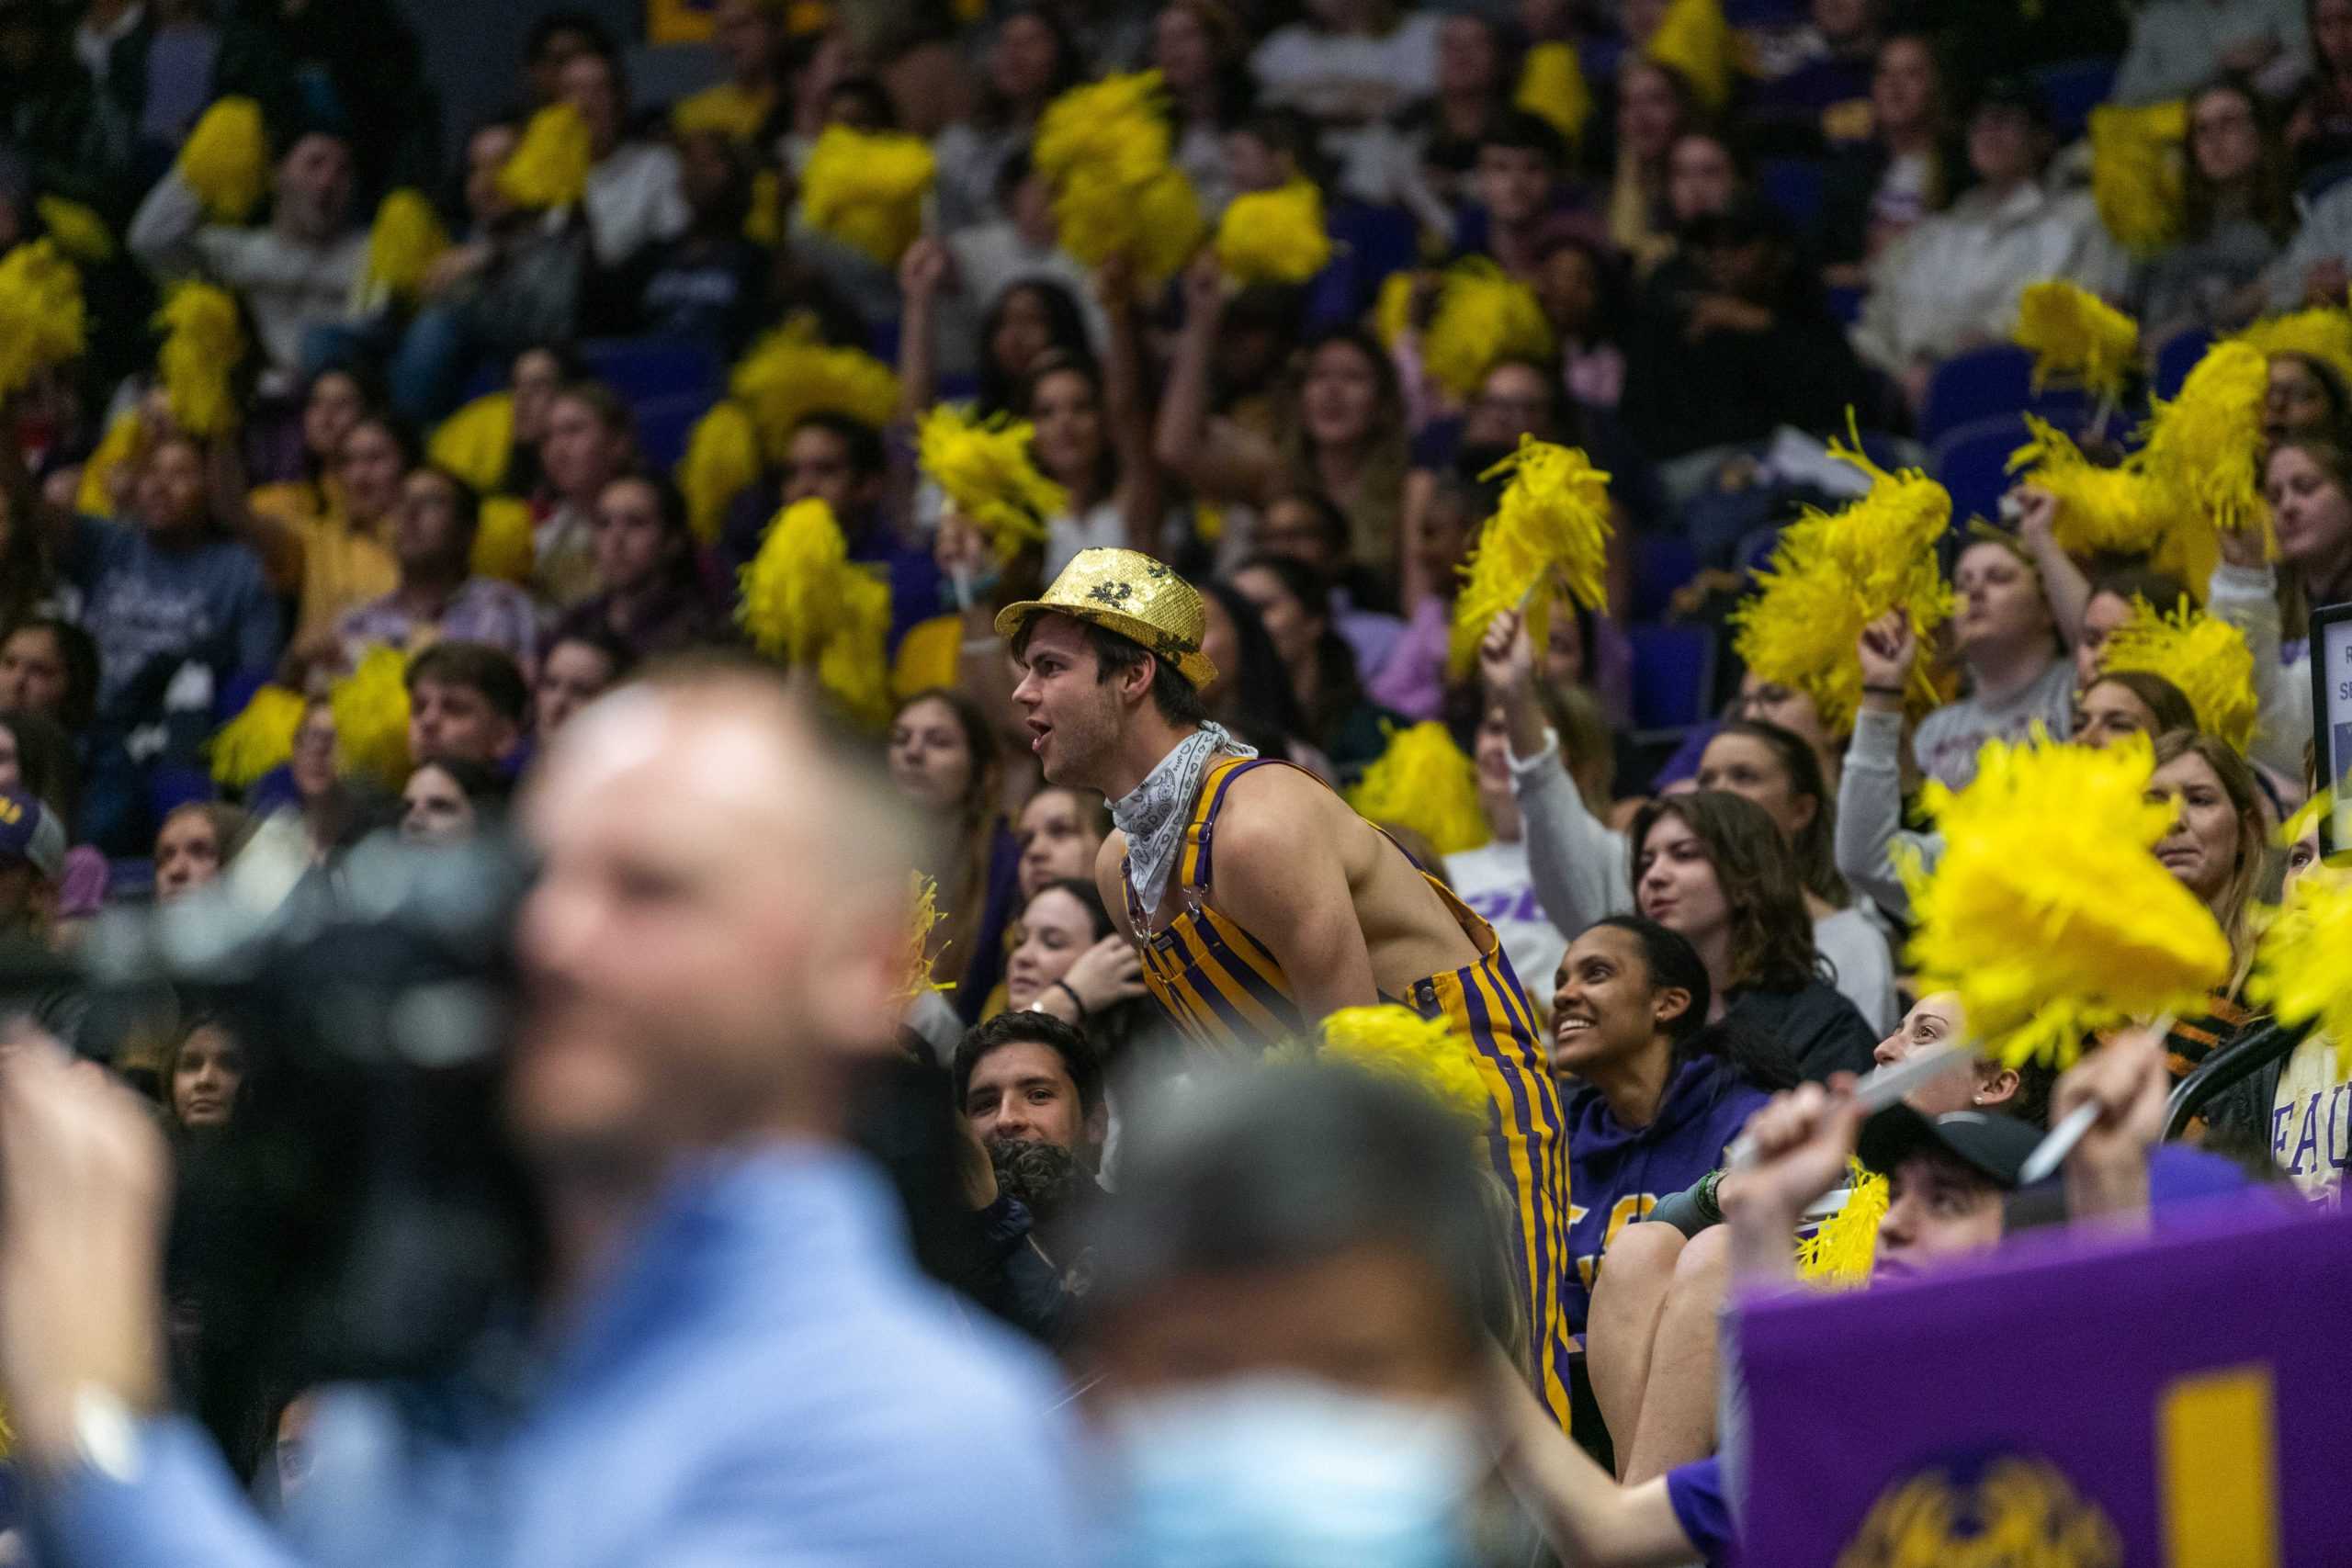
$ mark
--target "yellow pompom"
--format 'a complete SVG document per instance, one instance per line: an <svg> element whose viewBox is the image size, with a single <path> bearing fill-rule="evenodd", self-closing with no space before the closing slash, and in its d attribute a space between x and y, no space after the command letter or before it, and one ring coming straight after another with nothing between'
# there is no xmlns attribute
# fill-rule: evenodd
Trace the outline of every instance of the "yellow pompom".
<svg viewBox="0 0 2352 1568"><path fill-rule="evenodd" d="M1874 1260L1876 1235L1890 1201L1886 1178L1865 1169L1859 1161L1849 1158L1849 1201L1798 1246L1798 1272L1801 1279L1842 1288L1859 1285L1868 1280Z"/></svg>
<svg viewBox="0 0 2352 1568"><path fill-rule="evenodd" d="M759 435L749 414L736 401L722 399L696 422L673 475L686 503L690 527L706 546L719 539L729 510L735 499L757 482L762 473Z"/></svg>
<svg viewBox="0 0 2352 1568"><path fill-rule="evenodd" d="M1473 398L1492 367L1508 357L1544 361L1554 352L1555 341L1549 321L1533 291L1486 258L1471 258L1448 268L1441 282L1435 310L1421 343L1423 363L1430 377L1462 401Z"/></svg>
<svg viewBox="0 0 2352 1568"><path fill-rule="evenodd" d="M92 516L111 516L115 512L111 483L112 475L138 457L142 431L142 423L136 410L128 410L112 419L95 451L85 464L75 499L76 510Z"/></svg>
<svg viewBox="0 0 2352 1568"><path fill-rule="evenodd" d="M85 347L85 314L79 274L60 254L54 242L46 239L17 245L0 259L0 402L24 389L41 371L79 358Z"/></svg>
<svg viewBox="0 0 2352 1568"><path fill-rule="evenodd" d="M261 108L251 97L232 96L216 100L197 122L181 148L176 165L179 175L198 195L213 220L230 225L244 222L266 191L270 158Z"/></svg>
<svg viewBox="0 0 2352 1568"><path fill-rule="evenodd" d="M845 539L829 506L811 499L786 507L773 520L753 560L743 569L738 618L760 652L796 665L815 667L818 680L852 714L869 722L888 716L888 690L884 653L890 612L889 586L872 572L848 560Z"/></svg>
<svg viewBox="0 0 2352 1568"><path fill-rule="evenodd" d="M922 201L935 179L935 161L928 144L919 137L893 132L864 133L838 124L828 127L818 140L801 176L800 215L810 229L861 252L885 266L893 266L922 231Z"/></svg>
<svg viewBox="0 0 2352 1568"><path fill-rule="evenodd" d="M763 247L775 247L781 243L785 235L783 210L783 186L780 173L773 168L760 170L752 175L749 203L742 230L743 237L752 243Z"/></svg>
<svg viewBox="0 0 2352 1568"><path fill-rule="evenodd" d="M2173 242L2181 225L2187 110L2184 101L2136 107L2105 105L2091 109L2087 125L2093 151L2091 182L2095 205L2107 230L2117 242L2138 253L2154 252Z"/></svg>
<svg viewBox="0 0 2352 1568"><path fill-rule="evenodd" d="M792 434L804 417L820 412L842 414L879 429L888 426L897 415L900 390L895 372L864 351L829 346L819 340L813 320L797 315L757 343L738 364L730 378L730 391L751 416L768 462L781 467L786 460Z"/></svg>
<svg viewBox="0 0 2352 1568"><path fill-rule="evenodd" d="M1088 266L1099 266L1115 256L1128 257L1144 287L1157 288L1173 275L1197 247L1204 226L1191 183L1170 161L1171 141L1159 74L1148 72L1111 77L1066 92L1046 107L1032 146L1035 167L1055 190L1054 209L1061 246Z"/></svg>
<svg viewBox="0 0 2352 1568"><path fill-rule="evenodd" d="M2172 524L2171 497L2135 464L2109 468L2091 463L2069 436L2031 413L2023 415L2033 438L2010 456L2008 469L2052 494L2060 505L2052 529L2056 542L2069 555L2142 554L2154 552Z"/></svg>
<svg viewBox="0 0 2352 1568"><path fill-rule="evenodd" d="M166 334L156 361L174 422L185 434L208 439L233 428L238 412L231 383L232 373L244 355L246 345L235 299L216 286L193 281L176 284L154 321Z"/></svg>
<svg viewBox="0 0 2352 1568"><path fill-rule="evenodd" d="M1566 41L1546 41L1527 50L1513 107L1543 118L1571 142L1579 141L1593 107L1593 99L1575 48Z"/></svg>
<svg viewBox="0 0 2352 1568"><path fill-rule="evenodd" d="M1863 627L1892 610L1903 609L1923 648L1951 612L1954 599L1938 564L1936 546L1951 524L1950 494L1917 469L1888 473L1854 450L1833 443L1833 453L1862 468L1874 481L1866 496L1834 513L1812 510L1782 530L1770 567L1757 575L1757 591L1732 612L1737 654L1758 679L1796 686L1813 696L1829 732L1841 735L1850 728L1862 694L1857 647ZM1924 659L1914 671L1912 698L1924 706L1940 700Z"/></svg>
<svg viewBox="0 0 2352 1568"><path fill-rule="evenodd" d="M1048 520L1066 512L1069 504L1067 490L1046 476L1035 465L1030 447L1035 427L1001 415L978 422L949 405L941 404L925 416L919 432L919 466L941 488L958 512L989 538L1000 561L1009 561L1026 545L1046 542Z"/></svg>
<svg viewBox="0 0 2352 1568"><path fill-rule="evenodd" d="M1589 610L1604 607L1607 542L1612 534L1606 487L1610 475L1594 469L1583 452L1522 436L1517 451L1480 477L1484 479L1508 473L1512 477L1495 516L1487 524L1462 570L1464 581L1456 600L1450 643L1449 667L1457 678L1475 666L1479 644L1496 615L1526 606L1528 636L1539 649L1545 644L1555 588L1563 588Z"/></svg>
<svg viewBox="0 0 2352 1568"><path fill-rule="evenodd" d="M1262 284L1295 286L1308 282L1329 263L1333 248L1325 230L1321 192L1311 181L1294 180L1272 191L1243 194L1235 197L1224 212L1215 239L1218 259L1227 276L1242 286Z"/></svg>
<svg viewBox="0 0 2352 1568"><path fill-rule="evenodd" d="M2330 865L2307 870L2290 889L2285 906L2272 917L2260 941L2246 992L2256 1005L2268 1007L2280 1023L2299 1025L2315 1021L2335 1044L2340 1065L2352 1045L2352 965L2346 961L2352 949L2352 873Z"/></svg>
<svg viewBox="0 0 2352 1568"><path fill-rule="evenodd" d="M2108 672L2140 671L2162 676L2188 698L2199 730L2217 737L2243 755L2251 741L2259 718L2259 700L2255 688L2255 662L2244 634L2231 623L2196 610L2184 601L2172 614L2159 614L2143 599L2136 599L2131 618L2110 635L2100 651L2101 669Z"/></svg>
<svg viewBox="0 0 2352 1568"><path fill-rule="evenodd" d="M54 195L42 195L36 199L35 211L45 231L66 254L85 265L104 264L115 255L117 248L113 233L105 220L94 209L80 202Z"/></svg>
<svg viewBox="0 0 2352 1568"><path fill-rule="evenodd" d="M1372 317L1374 331L1383 345L1392 347L1411 325L1412 299L1417 274L1411 271L1396 271L1384 279L1376 294Z"/></svg>
<svg viewBox="0 0 2352 1568"><path fill-rule="evenodd" d="M2307 355L2331 367L2348 385L2352 385L2352 313L2338 306L2305 310L2260 321L2234 335L2234 340L2249 344L2268 357L2290 352Z"/></svg>
<svg viewBox="0 0 2352 1568"><path fill-rule="evenodd" d="M918 872L912 874L913 900L909 927L908 947L904 962L904 977L898 998L900 1010L910 1006L926 993L952 991L954 984L934 980L936 966L951 943L942 941L935 949L933 945L933 932L946 917L937 905L937 885L933 878Z"/></svg>
<svg viewBox="0 0 2352 1568"><path fill-rule="evenodd" d="M2060 278L2030 285L2020 297L2015 343L2037 356L2032 377L2036 391L2052 381L2075 381L2109 401L2120 400L2139 351L2139 328L2132 319L2076 285Z"/></svg>
<svg viewBox="0 0 2352 1568"><path fill-rule="evenodd" d="M1058 186L1089 166L1111 165L1110 177L1120 184L1141 185L1168 164L1170 146L1166 97L1158 71L1112 75L1069 90L1054 98L1041 116L1032 146L1033 166L1049 182Z"/></svg>
<svg viewBox="0 0 2352 1568"><path fill-rule="evenodd" d="M1673 68L1687 80L1703 107L1710 112L1721 112L1731 97L1736 48L1732 32L1719 0L1672 0L1645 52L1651 62Z"/></svg>
<svg viewBox="0 0 2352 1568"><path fill-rule="evenodd" d="M514 400L511 393L500 392L481 396L460 408L434 431L427 447L429 461L459 478L484 497L495 494L504 490L514 447Z"/></svg>
<svg viewBox="0 0 2352 1568"><path fill-rule="evenodd" d="M434 206L421 192L406 187L391 191L379 207L370 236L367 275L369 282L398 299L412 300L421 294L428 270L448 246L449 238Z"/></svg>
<svg viewBox="0 0 2352 1568"><path fill-rule="evenodd" d="M1371 822L1408 828L1423 836L1440 854L1452 854L1479 848L1493 837L1479 799L1476 764L1453 741L1443 723L1427 721L1391 732L1386 749L1346 794L1348 803Z"/></svg>
<svg viewBox="0 0 2352 1568"><path fill-rule="evenodd" d="M593 160L592 135L583 116L570 103L557 103L537 112L528 122L519 143L497 174L499 192L517 206L536 209L550 209L572 205L582 198Z"/></svg>
<svg viewBox="0 0 2352 1568"><path fill-rule="evenodd" d="M2137 458L2154 479L2175 494L2194 521L2223 533L2259 528L2269 542L2270 516L2261 489L2259 460L2264 448L2263 416L2268 385L2268 363L2262 352L2242 342L2222 342L2211 347L2192 370L2175 400L2154 402L2153 418L2144 428L2145 445Z"/></svg>
<svg viewBox="0 0 2352 1568"><path fill-rule="evenodd" d="M408 743L409 703L405 683L407 659L398 650L379 644L368 649L351 674L333 683L329 702L335 725L340 772L368 779L386 789L398 791L412 767Z"/></svg>
<svg viewBox="0 0 2352 1568"><path fill-rule="evenodd" d="M2230 969L2230 945L2211 913L2151 852L2176 819L2176 805L2146 796L2154 758L2143 737L2099 749L2052 743L2014 746L1995 739L1981 749L1974 781L1958 793L1930 780L1922 799L1944 842L1933 870L1922 871L1916 855L1903 872L1916 925L1906 953L1919 974L1918 991L1957 990L1984 1054L2014 1066L2036 1058L2063 1068L2093 1032L2170 1011L2195 1016Z"/></svg>
<svg viewBox="0 0 2352 1568"><path fill-rule="evenodd" d="M1342 1063L1369 1074L1401 1081L1422 1092L1448 1111L1484 1128L1490 1118L1493 1100L1474 1060L1471 1045L1444 1017L1424 1018L1405 1005L1383 1004L1340 1009L1328 1015L1322 1022L1317 1054L1324 1061Z"/></svg>
<svg viewBox="0 0 2352 1568"><path fill-rule="evenodd" d="M469 565L473 575L525 585L531 581L536 558L535 525L528 504L512 497L493 497L482 500Z"/></svg>
<svg viewBox="0 0 2352 1568"><path fill-rule="evenodd" d="M277 684L266 684L256 689L244 709L217 730L206 744L215 782L227 791L242 791L288 760L307 705L301 694Z"/></svg>
<svg viewBox="0 0 2352 1568"><path fill-rule="evenodd" d="M1123 252L1130 258L1137 283L1147 290L1158 290L1182 270L1199 249L1207 233L1207 221L1190 177L1173 165L1162 169L1135 194L1136 226L1140 231Z"/></svg>

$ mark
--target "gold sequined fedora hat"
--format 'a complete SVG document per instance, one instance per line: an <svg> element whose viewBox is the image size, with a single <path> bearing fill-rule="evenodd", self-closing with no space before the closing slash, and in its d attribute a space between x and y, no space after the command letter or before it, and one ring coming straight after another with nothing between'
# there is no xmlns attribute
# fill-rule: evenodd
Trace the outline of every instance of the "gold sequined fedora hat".
<svg viewBox="0 0 2352 1568"><path fill-rule="evenodd" d="M1057 613L1109 630L1136 642L1176 669L1198 691L1211 685L1218 675L1215 665L1202 651L1206 615L1201 593L1170 568L1147 554L1124 548L1089 548L1076 555L1041 598L1011 604L996 616L994 630L1010 643L1017 641L1024 626L1040 613Z"/></svg>

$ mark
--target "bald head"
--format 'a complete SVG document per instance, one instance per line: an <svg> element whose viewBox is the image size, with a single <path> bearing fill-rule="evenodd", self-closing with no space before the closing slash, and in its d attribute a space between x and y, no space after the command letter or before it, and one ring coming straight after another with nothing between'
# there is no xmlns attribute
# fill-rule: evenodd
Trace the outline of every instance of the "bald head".
<svg viewBox="0 0 2352 1568"><path fill-rule="evenodd" d="M550 1161L642 1164L769 1132L828 1136L837 1129L842 1058L889 1037L905 928L909 836L891 815L888 790L861 786L857 769L792 696L763 673L729 669L689 671L624 688L586 709L558 736L523 802L522 821L544 864L517 933L528 1002L515 1057L510 1104L525 1145Z"/></svg>

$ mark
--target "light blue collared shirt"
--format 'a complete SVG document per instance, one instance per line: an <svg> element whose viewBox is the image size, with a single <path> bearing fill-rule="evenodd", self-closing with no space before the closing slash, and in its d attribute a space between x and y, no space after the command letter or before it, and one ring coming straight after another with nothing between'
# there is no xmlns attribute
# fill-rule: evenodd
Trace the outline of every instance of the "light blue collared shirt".
<svg viewBox="0 0 2352 1568"><path fill-rule="evenodd" d="M503 1412L488 1398L404 1387L354 1387L324 1394L311 1435L311 1470L277 1527L255 1515L202 1433L182 1417L147 1423L135 1473L122 1482L88 1471L32 1502L45 1568L712 1568L775 1564L1073 1568L1090 1559L1061 1390L1047 1362L915 1271L891 1193L858 1157L831 1147L776 1145L705 1160L673 1184L614 1272L552 1346L531 1394Z"/></svg>

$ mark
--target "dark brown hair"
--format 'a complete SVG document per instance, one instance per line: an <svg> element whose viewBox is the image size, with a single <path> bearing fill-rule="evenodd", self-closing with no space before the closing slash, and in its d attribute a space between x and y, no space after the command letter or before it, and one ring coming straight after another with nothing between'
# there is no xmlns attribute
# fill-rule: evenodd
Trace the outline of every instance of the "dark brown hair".
<svg viewBox="0 0 2352 1568"><path fill-rule="evenodd" d="M1791 794L1813 799L1816 807L1811 820L1788 840L1803 886L1835 908L1842 909L1851 902L1850 891L1835 864L1835 796L1824 778L1818 756L1810 744L1786 728L1763 720L1736 718L1721 725L1714 737L1736 736L1755 739L1770 750L1788 777Z"/></svg>
<svg viewBox="0 0 2352 1568"><path fill-rule="evenodd" d="M2255 907L2272 869L2259 785L2249 764L2225 742L2207 734L2176 728L2154 738L2154 762L2158 769L2193 754L2209 765L2227 795L2237 820L2235 862L2213 913L2230 944L2233 963L2228 990L2233 996L2243 984L2255 954ZM2275 884L2267 890L2275 897Z"/></svg>
<svg viewBox="0 0 2352 1568"><path fill-rule="evenodd" d="M1724 791L1701 791L1657 799L1644 807L1634 819L1629 840L1633 852L1632 880L1637 886L1645 863L1646 841L1657 822L1669 816L1683 823L1700 840L1715 874L1730 915L1732 987L1787 991L1800 988L1816 977L1818 955L1794 855L1768 814L1753 802Z"/></svg>

